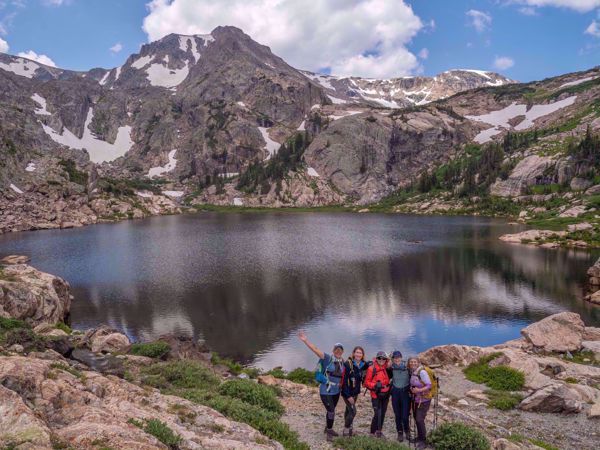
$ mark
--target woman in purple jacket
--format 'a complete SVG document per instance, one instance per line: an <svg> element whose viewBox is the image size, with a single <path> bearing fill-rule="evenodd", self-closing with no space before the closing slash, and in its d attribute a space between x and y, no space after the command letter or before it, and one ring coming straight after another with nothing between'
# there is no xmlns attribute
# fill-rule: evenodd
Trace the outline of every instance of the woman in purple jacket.
<svg viewBox="0 0 600 450"><path fill-rule="evenodd" d="M412 409L417 429L416 447L421 449L426 447L426 432L425 419L430 406L431 399L426 396L431 388L431 381L427 372L420 364L419 360L415 356L408 359L408 366L411 373L410 383L412 398Z"/></svg>

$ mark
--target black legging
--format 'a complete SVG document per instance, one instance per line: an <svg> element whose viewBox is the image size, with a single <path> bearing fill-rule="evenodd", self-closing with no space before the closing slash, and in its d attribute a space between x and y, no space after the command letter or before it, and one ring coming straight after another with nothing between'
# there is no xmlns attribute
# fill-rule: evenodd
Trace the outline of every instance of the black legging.
<svg viewBox="0 0 600 450"><path fill-rule="evenodd" d="M426 430L425 419L429 409L430 405L430 400L425 402L417 403L413 403L413 413L416 424L417 430L417 441L425 442L426 438Z"/></svg>
<svg viewBox="0 0 600 450"><path fill-rule="evenodd" d="M395 416L396 429L397 433L402 433L409 434L409 423L410 397L409 388L408 386L404 388L398 388L392 387L391 394L391 401Z"/></svg>
<svg viewBox="0 0 600 450"><path fill-rule="evenodd" d="M374 412L374 415L372 420L370 429L372 434L382 429L389 401L389 394L384 394L380 397L371 400Z"/></svg>
<svg viewBox="0 0 600 450"><path fill-rule="evenodd" d="M326 416L326 425L327 429L331 429L333 427L335 415L335 411L337 404L339 400L340 395L339 393L334 395L325 395L321 394L320 396L323 403L327 411Z"/></svg>
<svg viewBox="0 0 600 450"><path fill-rule="evenodd" d="M357 412L356 407L357 395L346 398L347 397L343 397L346 407L344 415L344 422L345 428L352 428L353 422ZM348 400L351 398L353 399L353 404Z"/></svg>

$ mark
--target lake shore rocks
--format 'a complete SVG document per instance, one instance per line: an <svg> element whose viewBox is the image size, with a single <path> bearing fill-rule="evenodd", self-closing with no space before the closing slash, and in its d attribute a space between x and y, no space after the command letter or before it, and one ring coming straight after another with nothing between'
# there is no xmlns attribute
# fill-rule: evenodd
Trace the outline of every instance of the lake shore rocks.
<svg viewBox="0 0 600 450"><path fill-rule="evenodd" d="M577 313L564 312L550 316L526 327L521 332L525 339L535 347L540 347L549 352L557 352L576 351L581 349L585 325Z"/></svg>
<svg viewBox="0 0 600 450"><path fill-rule="evenodd" d="M43 323L56 323L65 320L69 314L72 298L69 284L61 278L38 270L26 264L16 264L2 267L0 273L0 316L22 320L33 326Z"/></svg>

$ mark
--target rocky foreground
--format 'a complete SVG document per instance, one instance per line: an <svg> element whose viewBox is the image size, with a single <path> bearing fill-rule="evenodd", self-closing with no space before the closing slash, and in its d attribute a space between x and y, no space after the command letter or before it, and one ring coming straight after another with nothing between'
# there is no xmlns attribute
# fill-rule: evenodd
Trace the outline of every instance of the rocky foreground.
<svg viewBox="0 0 600 450"><path fill-rule="evenodd" d="M133 355L131 342L123 333L103 326L84 332L71 330L61 322L67 318L72 300L68 283L60 278L41 272L26 264L26 258L13 256L2 260L0 275L0 448L37 449L64 448L86 449L243 448L283 448L281 444L246 424L231 419L200 402L210 398L197 393L184 400L180 386L167 373L161 382L148 383L141 375L164 360L200 365L220 379L233 376L225 367L212 365L210 352L195 342L171 336L160 338L169 351L152 357ZM547 444L562 449L598 449L600 444L600 328L586 327L578 314L563 312L523 328L521 338L491 347L448 345L435 347L421 354L422 360L436 369L441 378L440 421L460 421L482 430L496 449L534 449ZM285 410L280 421L312 448L331 448L322 434L323 411L315 388L264 375L258 377L259 384L278 385ZM517 399L513 409L491 409L492 399L497 393L467 379L462 368L481 361L485 357L489 367L513 368L525 375L523 385L509 395ZM162 441L140 424L159 423L179 438L177 443L167 445L163 435ZM360 397L356 429L364 434L371 414L367 398ZM391 408L384 431L389 436L395 436ZM341 432L343 408L339 406L336 426Z"/></svg>

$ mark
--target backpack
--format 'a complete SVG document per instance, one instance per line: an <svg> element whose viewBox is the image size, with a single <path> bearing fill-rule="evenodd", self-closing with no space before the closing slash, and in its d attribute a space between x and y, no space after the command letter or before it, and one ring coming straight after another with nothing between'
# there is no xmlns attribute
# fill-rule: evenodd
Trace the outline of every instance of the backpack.
<svg viewBox="0 0 600 450"><path fill-rule="evenodd" d="M434 370L425 364L417 369L417 375L422 383L425 383L421 378L420 374L421 370L425 370L427 373L431 381L431 386L430 390L426 393L422 395L423 398L432 399L438 395L439 391L439 379Z"/></svg>
<svg viewBox="0 0 600 450"><path fill-rule="evenodd" d="M316 382L320 384L324 384L328 383L328 378L326 374L326 367L324 363L324 360L320 359L318 360L314 373L314 378Z"/></svg>

